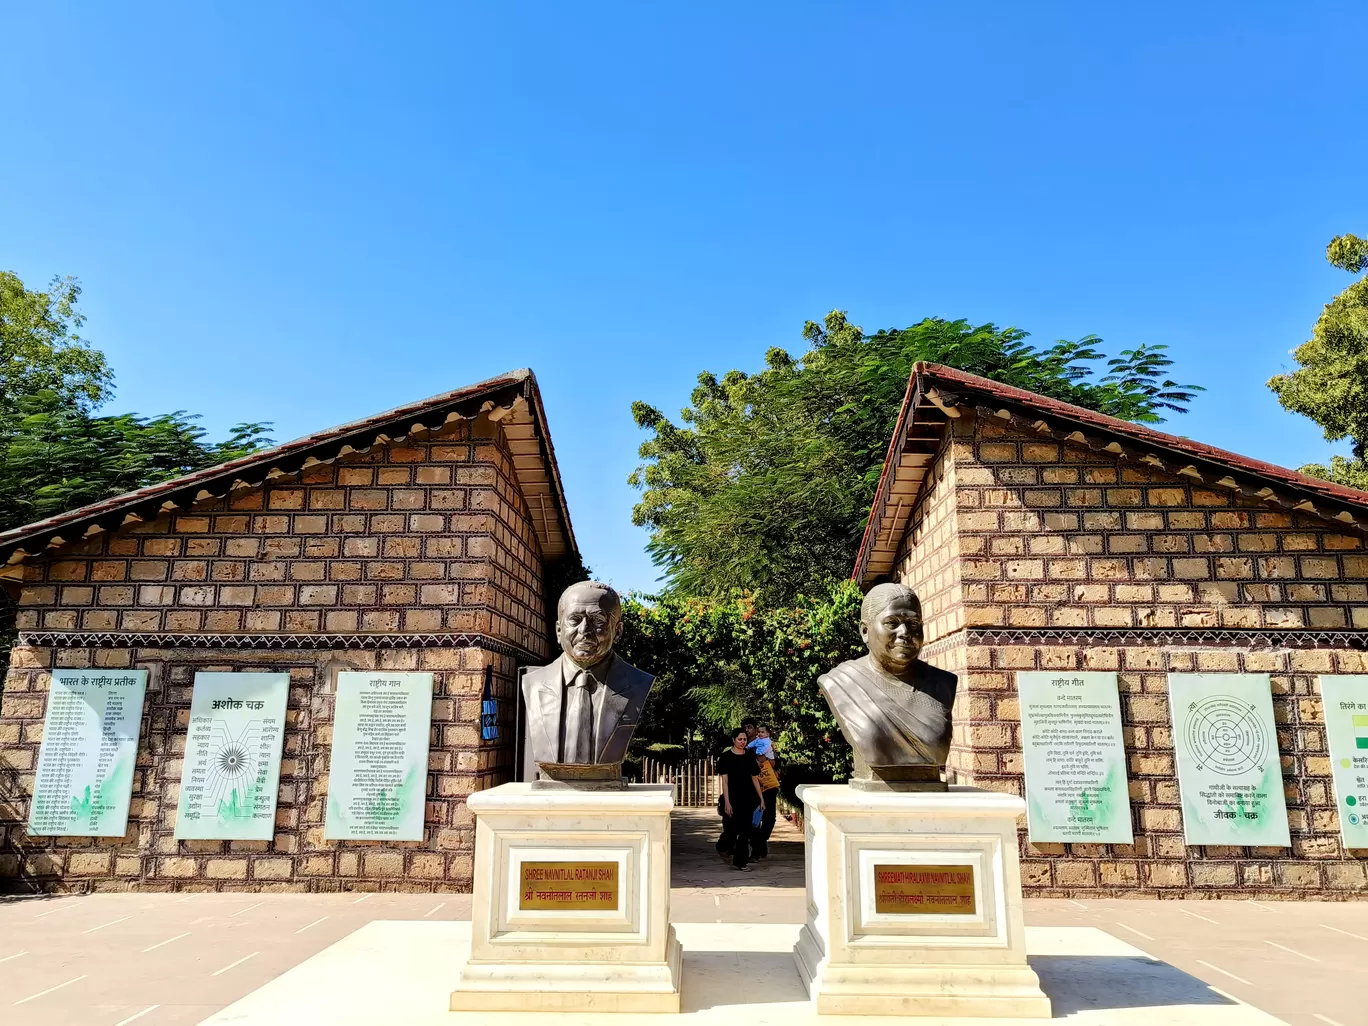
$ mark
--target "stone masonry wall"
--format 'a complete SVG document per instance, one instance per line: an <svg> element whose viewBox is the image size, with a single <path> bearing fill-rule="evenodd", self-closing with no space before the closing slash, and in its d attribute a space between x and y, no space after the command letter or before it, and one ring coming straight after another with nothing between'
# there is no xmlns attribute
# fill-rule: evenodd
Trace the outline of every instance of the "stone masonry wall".
<svg viewBox="0 0 1368 1026"><path fill-rule="evenodd" d="M549 652L542 556L500 429L478 421L313 467L301 474L84 541L26 568L17 627L45 641L15 647L0 706L0 890L81 885L99 888L469 888L473 830L464 797L512 777L515 650L540 660ZM322 842L335 673L347 669L432 670L435 675L426 839L422 842ZM172 836L193 675L196 670L288 670L292 678L275 838L271 842L179 841ZM128 834L122 839L30 838L25 827L50 680L52 667L130 667L150 670ZM479 702L485 666L491 666L505 721L496 744L479 740ZM305 648L290 640L323 636Z"/></svg>
<svg viewBox="0 0 1368 1026"><path fill-rule="evenodd" d="M5 688L6 714L0 725L0 889L191 890L218 889L289 890L388 889L468 891L471 887L474 828L466 796L512 778L514 658L476 648L253 652L182 649L102 649L18 647ZM30 837L25 826L52 667L135 667L150 671L127 831L123 838ZM435 674L424 841L418 842L324 840L323 828L331 750L336 673L346 670L424 670ZM274 838L270 841L176 840L174 828L195 671L291 673ZM501 743L480 740L479 713L486 664L494 668L494 694L502 700Z"/></svg>
<svg viewBox="0 0 1368 1026"><path fill-rule="evenodd" d="M956 781L1021 794L1024 789L1015 673L1030 670L1109 670L1118 672L1135 836L1134 845L1030 845L1021 819L1023 881L1030 894L1271 895L1368 896L1364 852L1341 849L1316 674L1368 672L1364 652L1341 642L1279 647L1217 635L1220 630L1279 629L1341 638L1368 627L1368 563L1361 536L1342 527L1075 446L1023 435L1007 425L968 414L955 421L940 461L954 464L933 480L952 480L964 630L929 641L925 659L960 673L950 774ZM1183 840L1167 691L1168 672L1257 672L1271 675L1292 841L1291 849L1187 846ZM895 573L917 588L927 556L908 542Z"/></svg>

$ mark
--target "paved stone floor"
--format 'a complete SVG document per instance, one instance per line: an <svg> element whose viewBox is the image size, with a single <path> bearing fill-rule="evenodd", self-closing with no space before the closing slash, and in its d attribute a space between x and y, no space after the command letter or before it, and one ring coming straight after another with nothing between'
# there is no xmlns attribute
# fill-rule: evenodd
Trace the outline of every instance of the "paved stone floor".
<svg viewBox="0 0 1368 1026"><path fill-rule="evenodd" d="M197 1023L372 921L467 919L470 911L469 895L364 893L322 895L237 893L233 894L100 894L82 897L23 898L0 901L0 1023L4 1026L166 1026ZM1096 927L1216 988L1296 1026L1368 1026L1368 903L1213 901L1027 900L1027 923L1036 926ZM676 819L672 915L680 923L799 923L803 917L802 840L790 827L776 831L772 858L748 873L735 873L711 851L718 820L707 810L681 810Z"/></svg>

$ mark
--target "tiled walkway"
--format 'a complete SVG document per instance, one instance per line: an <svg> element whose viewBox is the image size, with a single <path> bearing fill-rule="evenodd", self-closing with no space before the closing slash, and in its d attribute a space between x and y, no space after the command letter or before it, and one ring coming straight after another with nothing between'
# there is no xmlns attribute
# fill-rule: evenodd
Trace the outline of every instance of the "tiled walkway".
<svg viewBox="0 0 1368 1026"><path fill-rule="evenodd" d="M0 1022L7 1026L166 1026L196 1023L374 920L436 920L469 918L470 897L456 894L230 894L139 894L17 899L0 902ZM1368 903L1332 903L1027 900L1027 923L1039 926L1087 926L1101 929L1198 979L1297 1026L1368 1026ZM798 834L786 826L777 831L770 860L748 873L736 874L711 851L718 819L709 810L681 810L676 819L672 916L680 923L799 923L804 915L802 847Z"/></svg>

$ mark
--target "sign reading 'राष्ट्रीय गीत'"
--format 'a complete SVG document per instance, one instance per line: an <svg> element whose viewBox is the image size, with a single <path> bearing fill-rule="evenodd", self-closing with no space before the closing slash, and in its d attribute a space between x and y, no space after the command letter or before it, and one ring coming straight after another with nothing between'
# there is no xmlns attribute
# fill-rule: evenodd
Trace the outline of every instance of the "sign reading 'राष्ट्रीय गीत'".
<svg viewBox="0 0 1368 1026"><path fill-rule="evenodd" d="M1345 848L1368 848L1368 675L1320 675L1323 709L1341 837Z"/></svg>
<svg viewBox="0 0 1368 1026"><path fill-rule="evenodd" d="M289 673L243 672L199 672L195 674L175 829L175 838L270 840L275 834L275 816L289 682Z"/></svg>
<svg viewBox="0 0 1368 1026"><path fill-rule="evenodd" d="M30 834L48 836L123 836L126 830L148 672L144 670L57 669L53 670L28 822Z"/></svg>
<svg viewBox="0 0 1368 1026"><path fill-rule="evenodd" d="M424 672L338 672L325 822L326 839L422 840L425 815L433 682L433 674Z"/></svg>
<svg viewBox="0 0 1368 1026"><path fill-rule="evenodd" d="M1037 842L1133 843L1125 752L1116 673L1103 672L1019 672L1017 678L1030 841Z"/></svg>
<svg viewBox="0 0 1368 1026"><path fill-rule="evenodd" d="M1171 673L1167 676L1185 841L1188 845L1290 846L1290 840L1277 735L1272 706L1270 680L1267 674Z"/></svg>

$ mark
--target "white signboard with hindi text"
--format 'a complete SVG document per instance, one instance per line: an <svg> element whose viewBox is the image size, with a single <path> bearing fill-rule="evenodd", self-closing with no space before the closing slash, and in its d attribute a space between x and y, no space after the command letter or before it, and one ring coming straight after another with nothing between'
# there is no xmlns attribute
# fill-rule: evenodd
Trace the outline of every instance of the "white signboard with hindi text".
<svg viewBox="0 0 1368 1026"><path fill-rule="evenodd" d="M338 672L324 836L329 839L422 840L425 815L433 681L433 674L420 672Z"/></svg>
<svg viewBox="0 0 1368 1026"><path fill-rule="evenodd" d="M46 836L123 836L126 832L148 672L144 670L53 669L28 825L30 834Z"/></svg>
<svg viewBox="0 0 1368 1026"><path fill-rule="evenodd" d="M1168 677L1170 703L1185 840L1188 845L1290 846L1290 840L1269 674L1170 673Z"/></svg>
<svg viewBox="0 0 1368 1026"><path fill-rule="evenodd" d="M1360 849L1368 848L1368 675L1320 675L1326 735L1332 766L1332 776L1341 836L1345 848Z"/></svg>
<svg viewBox="0 0 1368 1026"><path fill-rule="evenodd" d="M198 672L195 676L174 836L181 839L224 839L269 840L273 838L289 681L289 673L243 672Z"/></svg>
<svg viewBox="0 0 1368 1026"><path fill-rule="evenodd" d="M1116 673L1104 672L1045 671L1017 673L1027 803L1029 839L1034 842L1133 843L1124 742Z"/></svg>

